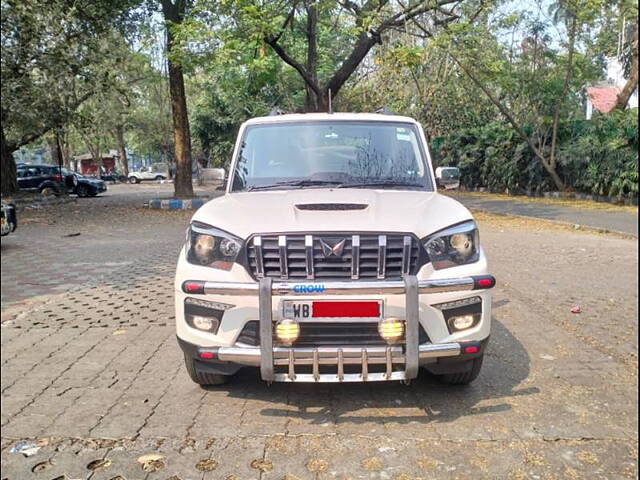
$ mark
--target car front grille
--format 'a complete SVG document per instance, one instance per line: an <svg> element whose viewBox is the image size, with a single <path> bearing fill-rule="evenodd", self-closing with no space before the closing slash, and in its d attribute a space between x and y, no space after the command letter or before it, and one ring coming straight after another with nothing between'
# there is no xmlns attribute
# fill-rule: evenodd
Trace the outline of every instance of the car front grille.
<svg viewBox="0 0 640 480"><path fill-rule="evenodd" d="M299 346L367 346L386 345L385 341L378 335L378 322L301 322L300 327L300 335L294 345ZM260 346L259 323L256 319L246 323L238 337L237 342L245 345ZM429 337L421 324L419 330L419 344L429 342Z"/></svg>
<svg viewBox="0 0 640 480"><path fill-rule="evenodd" d="M418 240L411 234L345 234L335 233L319 234L306 234L256 235L250 238L248 245L248 258L250 271L255 278L269 277L281 279L318 279L322 280L343 279L400 279L406 274L415 274L418 268L420 253Z"/></svg>

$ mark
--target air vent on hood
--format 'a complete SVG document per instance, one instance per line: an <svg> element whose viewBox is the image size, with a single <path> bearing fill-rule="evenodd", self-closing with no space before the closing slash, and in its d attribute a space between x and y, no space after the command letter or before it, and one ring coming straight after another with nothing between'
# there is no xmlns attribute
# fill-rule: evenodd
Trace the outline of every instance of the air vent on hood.
<svg viewBox="0 0 640 480"><path fill-rule="evenodd" d="M312 204L299 204L295 207L300 210L326 211L345 210L362 210L367 208L369 206L366 204L342 203L316 203Z"/></svg>

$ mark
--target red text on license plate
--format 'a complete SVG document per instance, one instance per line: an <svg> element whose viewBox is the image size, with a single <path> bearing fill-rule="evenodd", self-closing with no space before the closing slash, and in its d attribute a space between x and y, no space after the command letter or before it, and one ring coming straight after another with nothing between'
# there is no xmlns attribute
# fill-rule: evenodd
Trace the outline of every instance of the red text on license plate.
<svg viewBox="0 0 640 480"><path fill-rule="evenodd" d="M312 314L313 318L329 318L336 317L355 318L380 317L380 303L376 301L338 301L334 302L328 301L313 302Z"/></svg>

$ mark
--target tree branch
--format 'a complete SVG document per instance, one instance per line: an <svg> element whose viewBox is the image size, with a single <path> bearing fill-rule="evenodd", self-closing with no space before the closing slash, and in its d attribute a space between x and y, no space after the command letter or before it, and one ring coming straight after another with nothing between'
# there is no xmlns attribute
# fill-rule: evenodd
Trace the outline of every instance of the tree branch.
<svg viewBox="0 0 640 480"><path fill-rule="evenodd" d="M441 7L454 3L458 3L460 0L439 0L435 3L425 2L420 2L404 9L381 23L377 30L378 33L382 33L387 29L394 26L398 26L402 25L408 21L413 19L422 14L434 10L440 10Z"/></svg>
<svg viewBox="0 0 640 480"><path fill-rule="evenodd" d="M316 95L320 95L320 89L317 84L313 80L309 73L302 65L290 56L287 53L277 42L267 38L265 40L271 47L275 52L284 62L288 64L296 70L302 77L308 86L313 90Z"/></svg>
<svg viewBox="0 0 640 480"><path fill-rule="evenodd" d="M327 83L326 89L331 91L332 99L336 95L349 77L353 73L360 63L366 56L370 50L375 44L380 42L379 35L371 36L363 32L358 39L351 53Z"/></svg>
<svg viewBox="0 0 640 480"><path fill-rule="evenodd" d="M639 65L638 52L638 23L636 19L631 45L632 58L631 59L631 68L630 77L621 91L618 95L616 104L616 108L622 110L626 109L629 100L633 93L638 88L639 73L638 69Z"/></svg>

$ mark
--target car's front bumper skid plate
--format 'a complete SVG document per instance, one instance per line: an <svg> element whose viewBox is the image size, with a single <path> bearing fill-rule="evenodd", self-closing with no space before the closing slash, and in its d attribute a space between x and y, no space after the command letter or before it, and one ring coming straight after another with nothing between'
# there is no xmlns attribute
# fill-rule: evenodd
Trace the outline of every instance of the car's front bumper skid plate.
<svg viewBox="0 0 640 480"><path fill-rule="evenodd" d="M259 295L260 347L239 346L211 348L220 361L260 367L262 379L268 382L351 382L397 380L407 381L417 376L420 359L456 356L461 355L462 345L456 342L440 344L419 344L419 294L449 292L493 288L495 280L491 275L421 281L414 276L406 276L403 281L347 282L327 282L313 288L299 288L308 284L300 282L282 282L263 277L258 283L203 282L202 293L226 295ZM295 347L273 346L273 295L284 296L354 295L355 294L405 294L406 331L404 344L391 346L335 347ZM344 365L360 365L360 373L345 373ZM320 368L327 365L335 367L336 374L320 373ZM311 373L296 373L296 366L311 366ZM369 365L385 365L381 372L369 372ZM285 367L283 373L275 372L275 366ZM404 365L404 370L393 369L398 365Z"/></svg>

